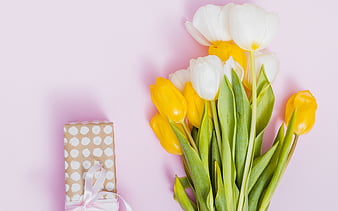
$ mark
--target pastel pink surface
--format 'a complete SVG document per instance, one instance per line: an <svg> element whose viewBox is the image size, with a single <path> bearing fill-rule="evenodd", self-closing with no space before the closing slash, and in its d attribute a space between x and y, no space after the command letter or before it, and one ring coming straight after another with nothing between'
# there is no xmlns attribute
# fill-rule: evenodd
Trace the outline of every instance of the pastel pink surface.
<svg viewBox="0 0 338 211"><path fill-rule="evenodd" d="M64 190L63 157L63 123L76 120L109 120L115 122L118 192L131 204L135 211L156 210L166 211L181 210L173 198L172 190L174 175L184 176L179 157L167 154L161 147L148 125L149 120L155 112L150 100L148 86L154 82L157 76L165 77L171 72L187 67L191 58L206 55L207 49L197 44L184 29L184 21L190 19L197 8L207 3L223 4L229 1L185 0L160 1L156 0L136 1L97 1L79 0L67 1L61 0L52 2L39 0L19 1L1 1L0 6L0 90L1 108L0 106L1 174L0 210L53 211L63 211ZM338 186L337 150L338 146L336 131L338 127L338 100L335 87L337 75L336 66L338 43L337 13L338 3L332 0L322 3L312 0L286 1L271 0L267 1L251 1L269 10L279 13L281 21L279 33L269 48L278 55L281 65L281 71L273 86L277 97L275 114L266 138L270 138L281 121L284 103L290 94L299 90L310 89L317 99L319 105L316 124L311 133L302 137L292 161L276 192L270 207L272 211L299 210L338 210L336 190Z"/></svg>

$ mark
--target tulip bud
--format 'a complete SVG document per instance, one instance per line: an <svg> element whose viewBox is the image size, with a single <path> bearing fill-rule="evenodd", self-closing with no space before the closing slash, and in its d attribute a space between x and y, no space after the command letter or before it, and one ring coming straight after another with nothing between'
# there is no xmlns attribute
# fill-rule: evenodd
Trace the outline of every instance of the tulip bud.
<svg viewBox="0 0 338 211"><path fill-rule="evenodd" d="M230 9L229 24L230 32L234 42L244 50L253 51L264 49L272 40L276 33L279 25L279 18L277 14L267 12L263 9L255 5L251 4L245 4L241 5L235 5Z"/></svg>
<svg viewBox="0 0 338 211"><path fill-rule="evenodd" d="M162 146L168 153L181 155L182 153L180 145L178 140L169 123L167 119L159 114L157 113L151 120L150 125L154 132L158 138Z"/></svg>
<svg viewBox="0 0 338 211"><path fill-rule="evenodd" d="M177 123L179 122L183 122L186 116L187 110L187 104L185 99L181 93L169 80L159 77L156 80L156 84L150 86L151 97L154 104L160 113L164 116L173 121Z"/></svg>
<svg viewBox="0 0 338 211"><path fill-rule="evenodd" d="M204 105L205 101L201 98L198 95L192 86L191 82L187 82L183 92L183 94L187 101L188 108L187 113L187 117L190 123L194 126L198 128L200 127L200 125L204 108Z"/></svg>
<svg viewBox="0 0 338 211"><path fill-rule="evenodd" d="M190 62L191 79L192 85L195 90L201 98L212 101L216 99L219 89L220 83L223 77L224 73L224 67L222 61L218 57L213 55L210 55L205 57L200 57L197 59L192 59Z"/></svg>
<svg viewBox="0 0 338 211"><path fill-rule="evenodd" d="M305 90L307 91L300 91L292 95L288 100L286 104L285 117L285 121L288 125L288 123L294 110L296 110L295 130L295 134L300 135L304 134L310 131L313 126L315 122L316 113L317 105L316 100L309 90Z"/></svg>
<svg viewBox="0 0 338 211"><path fill-rule="evenodd" d="M169 74L169 79L175 86L177 88L182 92L184 88L186 83L189 81L190 81L190 71L187 69L181 69L183 70L179 70L171 74Z"/></svg>

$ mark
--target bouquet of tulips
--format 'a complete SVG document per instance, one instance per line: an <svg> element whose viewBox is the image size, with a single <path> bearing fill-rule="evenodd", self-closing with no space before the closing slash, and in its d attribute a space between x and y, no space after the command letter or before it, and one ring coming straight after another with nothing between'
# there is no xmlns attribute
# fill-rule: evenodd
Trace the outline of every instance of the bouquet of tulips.
<svg viewBox="0 0 338 211"><path fill-rule="evenodd" d="M270 42L276 33L279 23L278 16L252 4L235 5L231 3L223 6L207 5L199 8L195 14L192 21L185 24L187 30L195 40L201 44L209 47L209 55L195 59L191 59L189 68L169 74L169 79L158 77L155 84L150 86L151 98L159 113L152 118L150 125L159 139L162 146L170 153L182 155L182 161L186 176L176 178L174 186L174 197L185 211L199 211L267 211L273 194L294 152L299 136L309 131L315 122L316 101L310 91L301 91L291 96L286 105L285 118L276 135L273 144L266 152L262 154L262 144L265 130L272 115L275 98L271 84L278 70L278 60L274 54L263 50Z"/></svg>

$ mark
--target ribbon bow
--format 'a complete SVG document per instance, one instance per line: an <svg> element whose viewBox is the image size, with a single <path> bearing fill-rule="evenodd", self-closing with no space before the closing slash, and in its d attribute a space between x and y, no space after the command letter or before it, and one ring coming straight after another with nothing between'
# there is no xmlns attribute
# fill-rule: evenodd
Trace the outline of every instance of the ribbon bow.
<svg viewBox="0 0 338 211"><path fill-rule="evenodd" d="M101 191L103 188L106 175L105 169L101 165L97 164L90 168L86 175L85 180L85 188L83 197L82 201L74 202L67 202L66 204L65 211L116 211L119 209L118 198L122 199L127 211L132 211L130 205L118 194L110 192ZM101 169L100 173L95 183L93 185L93 180L95 173L100 169ZM109 195L115 197L111 199L104 199L104 195Z"/></svg>

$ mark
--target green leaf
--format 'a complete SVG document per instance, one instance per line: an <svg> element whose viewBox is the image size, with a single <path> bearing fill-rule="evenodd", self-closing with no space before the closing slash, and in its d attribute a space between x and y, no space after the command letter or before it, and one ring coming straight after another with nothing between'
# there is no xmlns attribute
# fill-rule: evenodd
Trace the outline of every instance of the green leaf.
<svg viewBox="0 0 338 211"><path fill-rule="evenodd" d="M269 163L276 150L278 146L278 142L277 142L265 153L261 156L257 158L254 160L250 175L249 181L248 192L250 192L256 182L262 173Z"/></svg>
<svg viewBox="0 0 338 211"><path fill-rule="evenodd" d="M266 210L270 202L272 196L277 187L281 177L283 174L286 167L288 155L292 144L293 142L294 126L295 122L296 112L294 112L289 123L283 142L281 150L279 156L278 162L272 178L270 183L265 192L263 196L261 205L260 206L260 210Z"/></svg>
<svg viewBox="0 0 338 211"><path fill-rule="evenodd" d="M216 194L215 201L216 211L226 211L226 204L225 191L222 179L221 172L220 168L217 161L214 162L215 173L216 189Z"/></svg>
<svg viewBox="0 0 338 211"><path fill-rule="evenodd" d="M249 195L249 211L258 211L258 205L262 194L269 183L271 179L273 174L273 170L269 169L265 169L265 170L262 174L259 179L255 184Z"/></svg>
<svg viewBox="0 0 338 211"><path fill-rule="evenodd" d="M258 134L262 132L266 127L270 120L272 113L274 105L275 99L273 91L270 83L265 73L263 65L260 72L258 83L257 86L257 111L256 130L256 134Z"/></svg>
<svg viewBox="0 0 338 211"><path fill-rule="evenodd" d="M202 118L200 127L198 133L198 143L199 153L204 166L207 169L209 169L209 156L211 141L213 129L213 125L212 121L209 116L208 106L204 106L204 110Z"/></svg>
<svg viewBox="0 0 338 211"><path fill-rule="evenodd" d="M189 181L190 185L191 183L191 188L194 193L195 193L195 190L193 186L193 181L192 181L190 169L189 170L187 162L184 156L182 156L182 161L185 173L186 173L186 177Z"/></svg>
<svg viewBox="0 0 338 211"><path fill-rule="evenodd" d="M177 178L181 181L180 182L184 188L185 189L192 188L192 186L188 178L189 177L179 177Z"/></svg>
<svg viewBox="0 0 338 211"><path fill-rule="evenodd" d="M174 187L174 199L179 203L183 210L188 211L197 211L196 206L189 198L186 193L185 190L185 189L181 182L181 179L176 176Z"/></svg>
<svg viewBox="0 0 338 211"><path fill-rule="evenodd" d="M208 210L207 203L208 197L211 191L211 186L210 179L208 175L208 169L205 169L203 163L198 154L192 147L186 137L178 127L174 123L170 121L170 124L179 141L185 158L187 163L188 170L189 170L194 187L196 200L198 204L199 210Z"/></svg>
<svg viewBox="0 0 338 211"><path fill-rule="evenodd" d="M211 179L213 190L217 190L216 181L215 182L216 175L215 177L214 162L221 163L220 153L219 150L217 142L216 137L215 131L213 131L213 133L211 145L211 157L209 163L210 168L209 169L211 177ZM216 195L216 192L213 193Z"/></svg>
<svg viewBox="0 0 338 211"><path fill-rule="evenodd" d="M264 130L262 130L258 135L255 140L254 151L254 158L255 158L259 157L262 153L262 146L264 134Z"/></svg>
<svg viewBox="0 0 338 211"><path fill-rule="evenodd" d="M236 205L236 201L234 193L235 191L236 186L235 181L235 172L236 172L234 163L232 159L230 146L227 140L223 140L222 155L223 155L222 160L223 181L224 183L225 193L227 204L227 209L230 210L234 210Z"/></svg>
<svg viewBox="0 0 338 211"><path fill-rule="evenodd" d="M232 71L232 77L233 89L235 98L236 110L237 128L236 135L235 156L235 160L237 175L237 183L239 187L241 186L243 177L244 168L248 146L250 125L251 113L251 109L250 104L243 86L241 81L235 71Z"/></svg>
<svg viewBox="0 0 338 211"><path fill-rule="evenodd" d="M248 205L249 201L248 203L248 197L246 194L244 204L243 211L248 211L249 207L249 203Z"/></svg>
<svg viewBox="0 0 338 211"><path fill-rule="evenodd" d="M218 102L217 106L220 125L221 128L222 140L226 140L229 142L231 149L234 149L234 143L233 143L235 135L236 121L235 103L233 91L231 87L231 85L226 76L224 76L224 79L221 84L220 87Z"/></svg>
<svg viewBox="0 0 338 211"><path fill-rule="evenodd" d="M236 175L236 171L234 161L234 156L236 132L236 116L234 95L232 89L231 85L226 76L225 77L221 84L217 108L218 108L218 114L221 128L222 140L222 148L220 151L222 162L222 166L223 180L225 191L225 195L227 203L227 210L231 211L234 210L237 202L235 192L235 188L237 188L235 183Z"/></svg>
<svg viewBox="0 0 338 211"><path fill-rule="evenodd" d="M207 198L207 203L208 211L215 211L214 200L213 194L211 188Z"/></svg>
<svg viewBox="0 0 338 211"><path fill-rule="evenodd" d="M283 124L282 124L278 132L274 142L274 146L277 145L277 147L267 167L266 167L261 175L254 185L250 192L249 197L249 211L257 211L258 209L259 201L265 189L270 182L276 167L279 156L279 153L282 147L283 140L284 136L284 128Z"/></svg>
<svg viewBox="0 0 338 211"><path fill-rule="evenodd" d="M239 189L236 184L233 185L233 189L234 201L235 205L237 205L237 203L239 196Z"/></svg>
<svg viewBox="0 0 338 211"><path fill-rule="evenodd" d="M192 136L195 141L196 145L198 145L198 131L199 129L195 127L193 127L191 133Z"/></svg>

